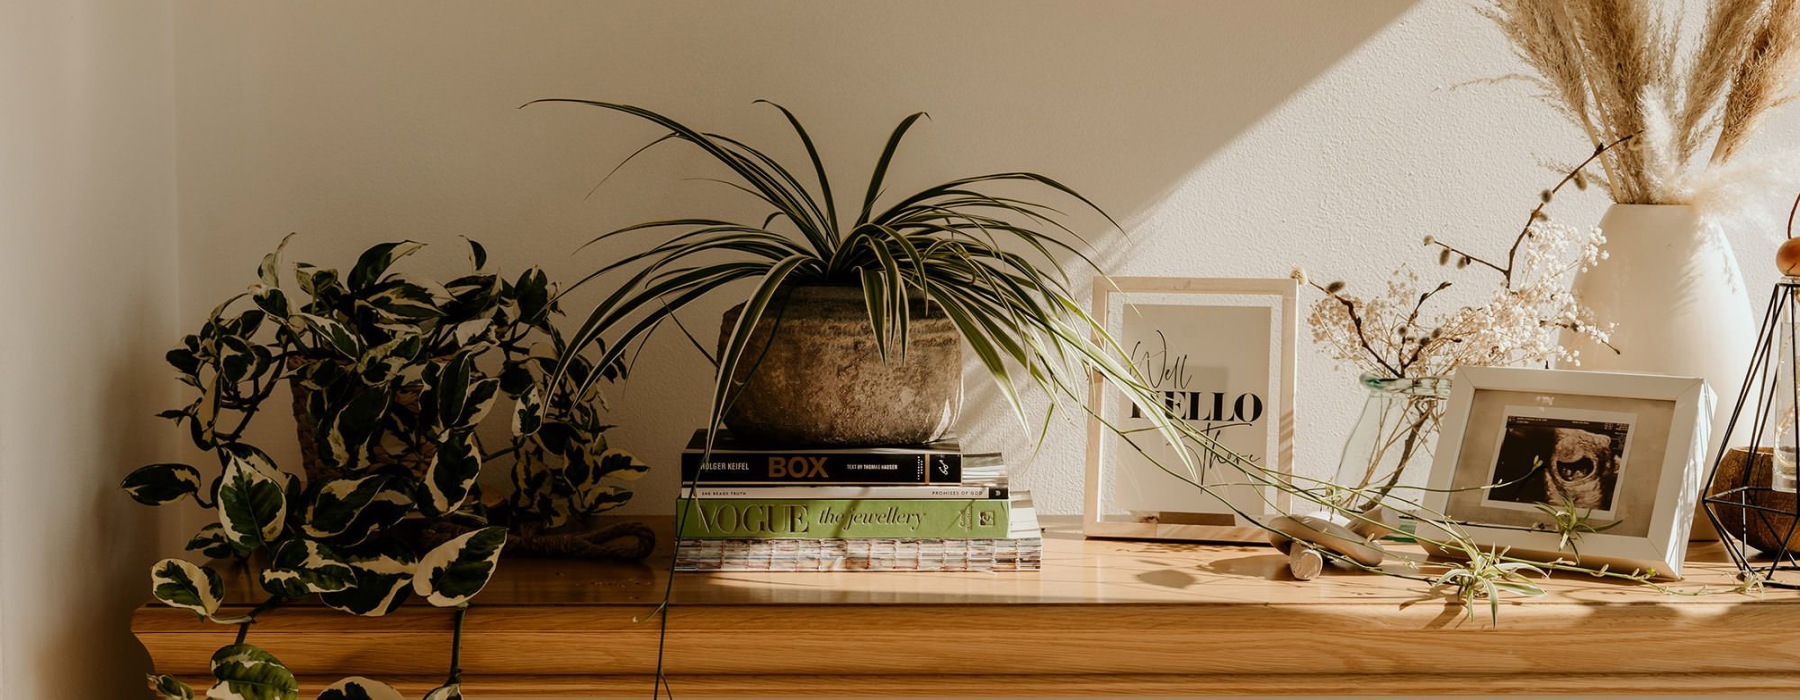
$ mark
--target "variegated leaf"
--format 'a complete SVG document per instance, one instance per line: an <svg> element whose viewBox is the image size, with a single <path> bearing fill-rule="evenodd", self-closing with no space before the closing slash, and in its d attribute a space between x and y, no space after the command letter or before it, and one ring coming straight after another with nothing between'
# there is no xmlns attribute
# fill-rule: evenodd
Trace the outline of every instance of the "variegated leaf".
<svg viewBox="0 0 1800 700"><path fill-rule="evenodd" d="M281 534L286 513L286 496L283 483L274 476L258 468L249 460L234 457L228 460L223 473L216 506L226 539L239 550L249 550L275 541Z"/></svg>
<svg viewBox="0 0 1800 700"><path fill-rule="evenodd" d="M432 690L422 700L463 700L463 696L460 690L460 683L451 683Z"/></svg>
<svg viewBox="0 0 1800 700"><path fill-rule="evenodd" d="M234 644L219 649L211 659L212 672L217 681L209 690L206 697L212 700L297 700L299 687L295 676L274 656L261 648L247 644Z"/></svg>
<svg viewBox="0 0 1800 700"><path fill-rule="evenodd" d="M185 547L186 551L194 551L212 559L222 559L236 554L225 534L224 528L219 523L215 522L206 525L188 541Z"/></svg>
<svg viewBox="0 0 1800 700"><path fill-rule="evenodd" d="M194 700L194 692L192 688L173 676L165 675L149 674L147 678L147 686L156 696L158 700Z"/></svg>
<svg viewBox="0 0 1800 700"><path fill-rule="evenodd" d="M463 237L469 248L469 257L473 270L478 272L485 267L488 255L484 246L475 240Z"/></svg>
<svg viewBox="0 0 1800 700"><path fill-rule="evenodd" d="M138 468L126 476L121 485L132 499L145 505L159 505L198 494L203 485L201 476L196 468L183 464L161 463Z"/></svg>
<svg viewBox="0 0 1800 700"><path fill-rule="evenodd" d="M507 536L506 527L486 527L460 536L433 549L421 558L413 578L413 591L436 607L449 607L463 604L480 592L491 578Z"/></svg>
<svg viewBox="0 0 1800 700"><path fill-rule="evenodd" d="M294 268L296 280L301 290L309 296L318 297L338 284L338 273L335 269L321 268L305 263L297 263Z"/></svg>
<svg viewBox="0 0 1800 700"><path fill-rule="evenodd" d="M403 695L388 684L362 677L350 677L341 680L328 687L318 696L317 700L405 700Z"/></svg>
<svg viewBox="0 0 1800 700"><path fill-rule="evenodd" d="M543 406L539 386L533 385L520 396L514 412L512 423L512 431L515 436L521 437L533 434L541 427Z"/></svg>
<svg viewBox="0 0 1800 700"><path fill-rule="evenodd" d="M435 381L431 381L432 377L426 377L432 388L430 395L431 407L436 413L436 425L446 430L454 427L463 414L469 398L473 359L471 353L463 352L456 355L437 369Z"/></svg>
<svg viewBox="0 0 1800 700"><path fill-rule="evenodd" d="M616 449L607 449L600 457L599 471L602 477L624 480L635 480L642 477L649 469L648 465L640 461L630 453Z"/></svg>
<svg viewBox="0 0 1800 700"><path fill-rule="evenodd" d="M266 288L276 288L280 286L279 274L279 262L282 252L296 233L290 232L281 239L275 250L265 255L258 267L258 275L261 282Z"/></svg>
<svg viewBox="0 0 1800 700"><path fill-rule="evenodd" d="M475 381L469 385L465 404L458 418L452 424L453 429L460 430L472 429L480 424L495 405L499 396L499 379L488 378Z"/></svg>
<svg viewBox="0 0 1800 700"><path fill-rule="evenodd" d="M364 351L364 344L361 338L347 326L334 320L307 313L295 313L292 318L298 320L304 327L313 331L326 341L328 346L344 358L353 361L359 359Z"/></svg>
<svg viewBox="0 0 1800 700"><path fill-rule="evenodd" d="M223 584L219 575L210 568L183 560L170 558L162 560L152 567L153 597L170 606L191 610L201 617L208 617L214 614L222 604Z"/></svg>
<svg viewBox="0 0 1800 700"><path fill-rule="evenodd" d="M354 571L335 551L317 541L291 537L274 548L268 566L261 572L260 581L263 588L273 595L288 598L299 598L310 594L338 592L349 589L355 582Z"/></svg>
<svg viewBox="0 0 1800 700"><path fill-rule="evenodd" d="M379 290L367 296L364 302L388 319L410 324L415 324L427 319L437 318L445 315L437 300L429 289L420 285L397 281L382 284Z"/></svg>
<svg viewBox="0 0 1800 700"><path fill-rule="evenodd" d="M405 516L413 500L395 486L397 479L390 475L376 475L355 479L340 479L324 483L308 504L302 529L310 537L335 540L347 544L356 544L375 532L390 526Z"/></svg>
<svg viewBox="0 0 1800 700"><path fill-rule="evenodd" d="M383 243L372 247L363 253L350 271L347 280L351 290L360 290L375 284L395 261L413 253L422 248L425 244L409 241Z"/></svg>
<svg viewBox="0 0 1800 700"><path fill-rule="evenodd" d="M290 304L284 291L274 287L268 287L255 294L254 301L259 308L274 318L284 321L290 316L292 312Z"/></svg>
<svg viewBox="0 0 1800 700"><path fill-rule="evenodd" d="M477 479L482 463L480 451L467 434L456 433L440 444L424 481L419 484L420 491L416 500L420 511L429 517L440 517L462 507Z"/></svg>
<svg viewBox="0 0 1800 700"><path fill-rule="evenodd" d="M417 565L417 556L398 543L388 542L375 547L345 555L345 560L354 571L355 583L350 589L341 592L321 594L321 600L332 608L362 616L377 617L385 615L398 607L410 593L411 581Z"/></svg>
<svg viewBox="0 0 1800 700"><path fill-rule="evenodd" d="M351 526L363 509L394 477L387 475L374 475L356 479L337 479L322 483L307 506L302 528L307 536L322 539L340 535Z"/></svg>

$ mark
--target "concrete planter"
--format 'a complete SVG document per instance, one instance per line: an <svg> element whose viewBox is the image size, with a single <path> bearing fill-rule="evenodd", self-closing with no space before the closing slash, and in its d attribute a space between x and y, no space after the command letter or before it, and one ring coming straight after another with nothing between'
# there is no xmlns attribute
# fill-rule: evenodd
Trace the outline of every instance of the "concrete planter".
<svg viewBox="0 0 1800 700"><path fill-rule="evenodd" d="M860 288L847 286L801 286L776 299L757 326L734 376L734 385L742 383L741 392L723 419L736 438L773 445L886 446L916 444L940 439L950 432L961 404L961 338L953 323L933 306L929 313L922 297L913 299L907 351L903 359L893 347L885 363L879 355ZM728 339L742 310L741 304L727 311L722 321L721 348Z"/></svg>

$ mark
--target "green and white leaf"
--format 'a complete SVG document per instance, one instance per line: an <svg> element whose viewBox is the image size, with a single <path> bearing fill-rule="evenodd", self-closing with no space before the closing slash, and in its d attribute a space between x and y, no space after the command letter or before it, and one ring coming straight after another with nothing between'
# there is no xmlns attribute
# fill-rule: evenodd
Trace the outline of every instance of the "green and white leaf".
<svg viewBox="0 0 1800 700"><path fill-rule="evenodd" d="M382 616L397 608L410 593L413 575L417 565L417 557L401 545L389 542L372 551L347 554L345 560L355 573L355 584L349 589L341 592L321 594L321 600L329 607L361 616L376 617Z"/></svg>
<svg viewBox="0 0 1800 700"><path fill-rule="evenodd" d="M381 682L362 677L353 676L341 680L328 687L318 696L317 700L405 700L404 696L391 686Z"/></svg>
<svg viewBox="0 0 1800 700"><path fill-rule="evenodd" d="M258 647L247 644L233 644L219 649L211 659L212 672L217 681L205 696L211 700L297 700L299 685L293 673L273 655Z"/></svg>
<svg viewBox="0 0 1800 700"><path fill-rule="evenodd" d="M196 468L184 464L160 463L139 468L126 476L121 486L133 500L146 505L161 505L184 497L197 495L203 486L202 477Z"/></svg>
<svg viewBox="0 0 1800 700"><path fill-rule="evenodd" d="M170 558L162 560L152 567L153 595L157 600L173 607L191 610L201 617L209 617L216 613L222 603L224 587L221 577L211 568L179 559Z"/></svg>
<svg viewBox="0 0 1800 700"><path fill-rule="evenodd" d="M233 546L246 551L274 542L282 532L287 510L283 483L256 466L253 461L234 456L228 460L223 473L216 508L227 539Z"/></svg>
<svg viewBox="0 0 1800 700"><path fill-rule="evenodd" d="M155 694L158 700L192 700L195 696L192 688L173 676L168 675L148 674L147 679L147 687Z"/></svg>
<svg viewBox="0 0 1800 700"><path fill-rule="evenodd" d="M258 267L258 275L261 283L267 288L273 289L280 287L279 270L279 263L282 252L296 233L291 231L280 240L276 249L265 255Z"/></svg>
<svg viewBox="0 0 1800 700"><path fill-rule="evenodd" d="M300 598L311 594L339 592L349 589L355 583L355 572L335 551L317 541L299 538L290 538L276 546L270 556L269 566L262 571L260 581L263 588L271 594L286 598Z"/></svg>
<svg viewBox="0 0 1800 700"><path fill-rule="evenodd" d="M232 556L237 553L226 536L223 526L215 522L206 525L188 541L185 547L187 551L198 552L211 559L221 559Z"/></svg>
<svg viewBox="0 0 1800 700"><path fill-rule="evenodd" d="M422 700L463 700L463 696L460 689L460 683L451 683L432 690Z"/></svg>
<svg viewBox="0 0 1800 700"><path fill-rule="evenodd" d="M507 532L505 527L487 527L458 537L435 548L421 558L413 578L413 591L436 607L449 607L464 604L482 590L493 575L500 553L506 542Z"/></svg>
<svg viewBox="0 0 1800 700"><path fill-rule="evenodd" d="M309 313L297 313L292 315L304 328L312 330L324 340L327 346L337 352L344 359L354 361L360 359L365 347L362 339L347 326L334 320Z"/></svg>
<svg viewBox="0 0 1800 700"><path fill-rule="evenodd" d="M439 517L460 509L469 496L479 475L482 464L480 451L468 434L454 433L439 445L432 463L420 485L421 492L417 500L420 511L428 517Z"/></svg>
<svg viewBox="0 0 1800 700"><path fill-rule="evenodd" d="M421 249L425 244L408 240L406 241L383 243L370 248L361 255L349 274L348 283L351 290L360 290L375 284L394 262Z"/></svg>
<svg viewBox="0 0 1800 700"><path fill-rule="evenodd" d="M513 435L519 437L527 436L536 433L542 423L543 404L539 387L534 384L520 396L515 409L511 426Z"/></svg>
<svg viewBox="0 0 1800 700"><path fill-rule="evenodd" d="M302 530L309 537L324 539L341 535L353 525L362 512L394 477L388 475L375 475L354 479L337 479L324 483L307 506Z"/></svg>
<svg viewBox="0 0 1800 700"><path fill-rule="evenodd" d="M639 460L631 453L618 449L608 449L600 456L598 473L603 477L630 481L639 479L648 472L649 465Z"/></svg>

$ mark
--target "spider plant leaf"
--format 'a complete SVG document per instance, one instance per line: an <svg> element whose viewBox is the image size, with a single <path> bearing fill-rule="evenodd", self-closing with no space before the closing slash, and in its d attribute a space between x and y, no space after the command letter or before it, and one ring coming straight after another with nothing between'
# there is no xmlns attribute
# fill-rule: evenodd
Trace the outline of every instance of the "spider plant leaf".
<svg viewBox="0 0 1800 700"><path fill-rule="evenodd" d="M897 149L905 134L917 120L928 115L922 111L908 116L894 130L885 146L870 180L862 208L855 225L860 226L871 221L871 215L875 202L879 196L889 166Z"/></svg>
<svg viewBox="0 0 1800 700"><path fill-rule="evenodd" d="M727 342L718 356L719 365L708 425L710 450L710 433L718 427L731 401L730 390L736 378L736 371L744 356L746 348L754 331L774 297L795 269L808 262L809 257L797 255L772 265L744 304Z"/></svg>
<svg viewBox="0 0 1800 700"><path fill-rule="evenodd" d="M887 278L882 274L873 270L861 269L860 275L865 304L879 355L884 363L888 360L887 344L890 336L887 312L889 305L887 297Z"/></svg>
<svg viewBox="0 0 1800 700"><path fill-rule="evenodd" d="M793 195L781 186L779 177L760 167L709 136L661 114L635 106L597 101L563 98L551 98L531 101L524 107L542 103L564 103L577 104L625 113L656 124L672 132L675 137L695 145L731 170L772 201L779 202L790 200ZM820 257L828 257L834 246L832 241L821 238L821 232L814 227L801 225L802 232ZM797 223L806 216L796 210L784 209Z"/></svg>
<svg viewBox="0 0 1800 700"><path fill-rule="evenodd" d="M756 100L757 103L769 104L782 112L800 139L812 163L821 193L821 199L826 208L826 228L835 232L837 225L837 215L834 198L826 171L823 166L819 153L808 133L794 114L782 105L766 100Z"/></svg>

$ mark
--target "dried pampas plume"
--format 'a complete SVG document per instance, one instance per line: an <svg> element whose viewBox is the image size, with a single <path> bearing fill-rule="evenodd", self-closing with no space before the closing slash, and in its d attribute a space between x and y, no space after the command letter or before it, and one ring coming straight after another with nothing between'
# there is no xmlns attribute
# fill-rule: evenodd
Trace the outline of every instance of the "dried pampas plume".
<svg viewBox="0 0 1800 700"><path fill-rule="evenodd" d="M1702 29L1692 42L1684 42L1676 23L1646 0L1495 0L1482 10L1512 43L1516 55L1538 74L1532 78L1542 89L1541 97L1579 126L1595 145L1635 136L1630 147L1610 150L1601 161L1606 176L1600 183L1619 204L1683 204L1698 199L1701 185L1721 181L1696 171L1742 172L1738 169L1721 170L1753 135L1766 113L1790 99L1792 86L1800 73L1800 0L1713 0ZM1708 143L1713 146L1706 162L1695 162Z"/></svg>

